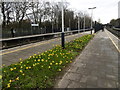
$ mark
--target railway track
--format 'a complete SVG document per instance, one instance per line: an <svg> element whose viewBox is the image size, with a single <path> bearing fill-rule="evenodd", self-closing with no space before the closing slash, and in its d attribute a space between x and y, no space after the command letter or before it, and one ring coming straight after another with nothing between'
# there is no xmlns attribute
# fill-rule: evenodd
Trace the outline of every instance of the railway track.
<svg viewBox="0 0 120 90"><path fill-rule="evenodd" d="M111 28L107 27L106 29L108 30L120 39L120 28Z"/></svg>

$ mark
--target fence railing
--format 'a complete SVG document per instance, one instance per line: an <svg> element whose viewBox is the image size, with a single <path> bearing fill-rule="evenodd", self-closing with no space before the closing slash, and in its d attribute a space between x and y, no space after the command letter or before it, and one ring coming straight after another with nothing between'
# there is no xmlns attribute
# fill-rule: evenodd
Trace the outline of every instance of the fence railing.
<svg viewBox="0 0 120 90"><path fill-rule="evenodd" d="M60 37L61 36L61 32L56 32L58 33L52 33L42 34L34 35L24 36L12 38L0 39L1 44L2 42L2 47L0 49L4 49L13 47L27 44L41 41L50 39ZM72 31L67 31L66 30L65 35L70 35L78 33L79 32L88 31L91 29L81 29L80 31L76 30Z"/></svg>

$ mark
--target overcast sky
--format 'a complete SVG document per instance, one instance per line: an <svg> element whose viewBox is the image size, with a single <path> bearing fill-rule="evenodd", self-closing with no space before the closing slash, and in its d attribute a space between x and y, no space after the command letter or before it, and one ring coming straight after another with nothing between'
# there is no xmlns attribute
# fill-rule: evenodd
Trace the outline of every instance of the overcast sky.
<svg viewBox="0 0 120 90"><path fill-rule="evenodd" d="M69 8L74 9L80 11L78 10L89 12L87 13L91 14L91 10L88 10L88 8L96 6L94 7L98 7L93 11L93 20L99 21L98 20L99 18L102 23L107 23L112 19L117 19L118 17L118 3L120 0L62 0L64 1L66 1L70 3ZM56 1L61 1L61 0L53 0Z"/></svg>

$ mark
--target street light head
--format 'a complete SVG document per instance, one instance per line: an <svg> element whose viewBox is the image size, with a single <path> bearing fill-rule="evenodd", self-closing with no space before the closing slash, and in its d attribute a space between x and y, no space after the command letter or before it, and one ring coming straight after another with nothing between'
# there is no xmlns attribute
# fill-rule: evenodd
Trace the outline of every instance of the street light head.
<svg viewBox="0 0 120 90"><path fill-rule="evenodd" d="M90 9L95 9L97 7L92 7L94 8L87 8Z"/></svg>
<svg viewBox="0 0 120 90"><path fill-rule="evenodd" d="M93 7L94 10L96 7Z"/></svg>
<svg viewBox="0 0 120 90"><path fill-rule="evenodd" d="M87 9L91 9L93 8L89 8Z"/></svg>

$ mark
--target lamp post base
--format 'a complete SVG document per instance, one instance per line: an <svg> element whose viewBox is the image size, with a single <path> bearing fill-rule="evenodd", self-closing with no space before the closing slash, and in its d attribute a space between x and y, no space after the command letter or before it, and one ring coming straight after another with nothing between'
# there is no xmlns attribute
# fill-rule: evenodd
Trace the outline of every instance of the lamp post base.
<svg viewBox="0 0 120 90"><path fill-rule="evenodd" d="M64 50L65 46L65 43L64 32L62 32L61 35L61 41L62 47Z"/></svg>
<svg viewBox="0 0 120 90"><path fill-rule="evenodd" d="M91 29L91 35L92 33L92 27Z"/></svg>

